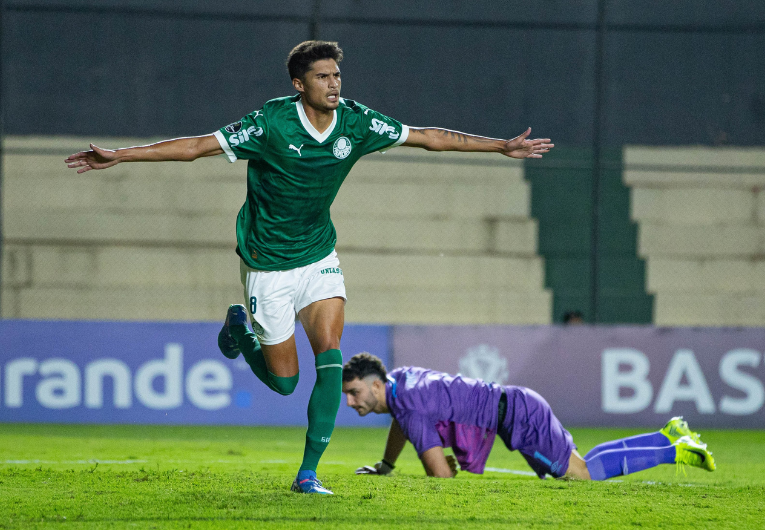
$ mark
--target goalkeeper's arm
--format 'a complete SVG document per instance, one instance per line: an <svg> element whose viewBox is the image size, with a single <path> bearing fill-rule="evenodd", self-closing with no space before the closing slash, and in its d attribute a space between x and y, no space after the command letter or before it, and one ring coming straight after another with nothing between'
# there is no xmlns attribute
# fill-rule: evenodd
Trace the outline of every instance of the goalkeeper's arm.
<svg viewBox="0 0 765 530"><path fill-rule="evenodd" d="M395 467L395 463L406 443L406 438L397 421L393 419L391 424L385 449L383 459L373 466L365 466L356 470L356 474L369 474L388 475Z"/></svg>
<svg viewBox="0 0 765 530"><path fill-rule="evenodd" d="M445 455L442 447L438 446L430 448L419 456L427 475L432 477L447 478L453 478L458 473L457 462L453 455Z"/></svg>

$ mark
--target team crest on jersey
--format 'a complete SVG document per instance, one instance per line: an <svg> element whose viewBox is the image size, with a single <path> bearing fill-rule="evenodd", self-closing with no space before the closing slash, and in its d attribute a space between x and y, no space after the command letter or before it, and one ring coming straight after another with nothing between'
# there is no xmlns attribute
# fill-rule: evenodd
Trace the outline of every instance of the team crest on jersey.
<svg viewBox="0 0 765 530"><path fill-rule="evenodd" d="M230 133L236 133L240 131L242 127L242 123L243 122L240 121L233 123L225 127L225 130Z"/></svg>
<svg viewBox="0 0 765 530"><path fill-rule="evenodd" d="M333 146L333 152L335 156L339 159L345 159L350 154L352 147L351 143L349 139L343 136L342 136L336 140Z"/></svg>
<svg viewBox="0 0 765 530"><path fill-rule="evenodd" d="M262 337L264 335L265 331L263 327L257 321L253 320L252 323L253 332L257 335L261 336Z"/></svg>

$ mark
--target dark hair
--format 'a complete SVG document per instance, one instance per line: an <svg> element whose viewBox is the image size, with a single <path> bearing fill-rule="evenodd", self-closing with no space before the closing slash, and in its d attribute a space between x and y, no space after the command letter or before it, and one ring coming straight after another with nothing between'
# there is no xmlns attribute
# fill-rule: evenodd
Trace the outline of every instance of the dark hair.
<svg viewBox="0 0 765 530"><path fill-rule="evenodd" d="M563 323L566 324L570 323L573 320L583 320L583 314L577 310L569 311L564 313L563 318Z"/></svg>
<svg viewBox="0 0 765 530"><path fill-rule="evenodd" d="M291 79L302 79L311 68L312 64L316 61L324 59L334 59L338 64L343 58L343 52L336 42L309 40L301 43L294 47L289 54L287 60L287 68Z"/></svg>
<svg viewBox="0 0 765 530"><path fill-rule="evenodd" d="M357 378L362 379L370 375L375 375L385 383L387 375L387 370L380 358L367 352L363 352L353 356L343 367L342 374L342 382L350 382Z"/></svg>

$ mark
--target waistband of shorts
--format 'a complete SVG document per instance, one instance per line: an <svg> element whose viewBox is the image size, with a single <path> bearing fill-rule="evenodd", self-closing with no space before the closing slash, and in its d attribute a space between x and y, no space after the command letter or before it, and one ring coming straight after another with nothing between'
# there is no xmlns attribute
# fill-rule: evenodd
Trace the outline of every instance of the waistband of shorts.
<svg viewBox="0 0 765 530"><path fill-rule="evenodd" d="M497 429L500 430L503 424L506 417L507 409L507 395L504 388L501 388L501 393L498 406L498 418Z"/></svg>

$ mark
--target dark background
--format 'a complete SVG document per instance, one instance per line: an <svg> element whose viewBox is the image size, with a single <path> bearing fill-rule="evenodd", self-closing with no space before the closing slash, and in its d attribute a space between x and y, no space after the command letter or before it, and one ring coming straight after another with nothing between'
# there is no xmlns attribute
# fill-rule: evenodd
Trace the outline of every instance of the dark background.
<svg viewBox="0 0 765 530"><path fill-rule="evenodd" d="M762 145L765 137L765 1L686 0L663 3L648 0L550 1L539 4L513 0L453 1L257 1L197 2L162 0L4 0L3 34L5 134L61 134L137 136L175 136L207 133L262 105L265 100L293 93L283 61L293 45L312 37L338 41L345 51L343 94L411 125L448 127L502 138L519 133L527 125L561 145L590 146L595 139L607 147L628 144L709 144Z"/></svg>
<svg viewBox="0 0 765 530"><path fill-rule="evenodd" d="M0 135L54 135L172 137L207 134L258 108L269 99L294 93L284 63L290 48L310 37L338 41L345 50L343 94L412 126L436 126L496 137L513 137L532 125L533 135L552 138L557 148L542 160L528 162L525 174L532 188L532 215L539 221L539 252L545 259L545 285L554 292L553 320L559 323L565 310L582 310L586 321L598 323L652 323L653 299L645 290L645 263L637 253L637 228L629 214L629 191L622 182L622 145L765 146L765 2L740 0L554 0L538 3L509 0L388 0L308 0L200 2L165 0L1 0Z"/></svg>

